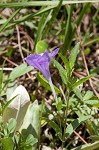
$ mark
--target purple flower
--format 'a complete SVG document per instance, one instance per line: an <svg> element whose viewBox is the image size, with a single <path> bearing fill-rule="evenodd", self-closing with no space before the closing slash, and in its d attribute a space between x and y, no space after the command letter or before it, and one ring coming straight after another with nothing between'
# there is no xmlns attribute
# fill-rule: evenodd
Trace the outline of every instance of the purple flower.
<svg viewBox="0 0 99 150"><path fill-rule="evenodd" d="M57 49L56 49L50 53L46 50L44 53L38 54L31 54L25 58L26 62L30 65L42 72L45 78L48 80L50 79L50 75L49 66L51 61L51 57L52 58L58 53L59 49L58 47Z"/></svg>

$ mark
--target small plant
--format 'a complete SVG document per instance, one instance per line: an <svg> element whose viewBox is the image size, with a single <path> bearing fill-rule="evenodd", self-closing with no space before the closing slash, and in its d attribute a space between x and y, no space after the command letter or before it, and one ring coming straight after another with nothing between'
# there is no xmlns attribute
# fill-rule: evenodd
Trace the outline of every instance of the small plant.
<svg viewBox="0 0 99 150"><path fill-rule="evenodd" d="M97 50L99 38L97 33L98 19L97 15L98 13L98 7L97 3L93 4L98 0L89 1L91 0L83 1L82 0L76 1L68 1L64 0L56 1L35 1L19 0L21 1L2 0L0 4L0 35L1 39L0 44L0 115L0 150L43 150L47 149L66 150L99 150L99 118L98 111L99 107L98 82L98 55Z"/></svg>

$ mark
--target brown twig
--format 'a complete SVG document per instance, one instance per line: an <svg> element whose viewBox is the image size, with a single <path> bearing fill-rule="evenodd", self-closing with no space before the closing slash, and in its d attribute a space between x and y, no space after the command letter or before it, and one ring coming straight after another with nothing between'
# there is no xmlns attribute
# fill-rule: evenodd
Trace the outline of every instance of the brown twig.
<svg viewBox="0 0 99 150"><path fill-rule="evenodd" d="M12 61L7 58L8 57L2 56L2 58L11 64L17 67L18 65ZM33 79L29 74L28 72L27 74L29 79L31 79L33 82ZM10 71L11 71L11 70L10 69Z"/></svg>
<svg viewBox="0 0 99 150"><path fill-rule="evenodd" d="M2 58L11 64L17 67L18 65L7 58L8 57L2 56Z"/></svg>
<svg viewBox="0 0 99 150"><path fill-rule="evenodd" d="M88 144L76 131L74 131L74 134L78 136L76 137L80 137L79 138L84 144Z"/></svg>
<svg viewBox="0 0 99 150"><path fill-rule="evenodd" d="M29 41L31 49L33 49L34 44L32 39L24 30L20 25L18 25L19 29L23 32L21 33L24 34L28 41Z"/></svg>
<svg viewBox="0 0 99 150"><path fill-rule="evenodd" d="M89 70L88 69L87 63L85 58L85 55L84 55L84 47L83 47L83 42L82 42L81 34L80 34L80 27L78 28L77 25L75 23L76 31L78 36L78 39L80 43L80 47L81 47L81 54L82 54L82 58L83 58L84 64L85 65L86 72L89 77ZM92 83L92 80L91 79L89 79L90 86L95 94L99 98L99 95L96 90L94 88ZM75 20L75 18L72 19ZM78 29L79 29L79 30Z"/></svg>
<svg viewBox="0 0 99 150"><path fill-rule="evenodd" d="M88 75L84 72L73 71L73 72L74 75L78 75L78 77L82 76L80 77L86 77ZM92 80L99 82L99 79L95 77L92 77Z"/></svg>
<svg viewBox="0 0 99 150"><path fill-rule="evenodd" d="M79 78L86 77L87 75L87 74L83 72L73 71L73 74ZM92 77L92 80L99 82L99 79L95 77Z"/></svg>
<svg viewBox="0 0 99 150"><path fill-rule="evenodd" d="M24 55L23 55L21 47L20 38L20 34L19 29L17 24L16 27L18 38L18 44L21 57L23 61L24 64L25 62Z"/></svg>
<svg viewBox="0 0 99 150"><path fill-rule="evenodd" d="M82 75L77 72L73 71L73 73L76 77L81 78L84 76Z"/></svg>

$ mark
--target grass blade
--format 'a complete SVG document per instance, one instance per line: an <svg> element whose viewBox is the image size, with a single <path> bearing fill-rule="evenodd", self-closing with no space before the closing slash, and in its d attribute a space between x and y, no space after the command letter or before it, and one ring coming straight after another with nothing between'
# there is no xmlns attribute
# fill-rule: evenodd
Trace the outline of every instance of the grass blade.
<svg viewBox="0 0 99 150"><path fill-rule="evenodd" d="M84 5L82 10L79 15L79 16L76 22L76 25L79 26L85 13L89 6L89 3L88 3ZM75 26L71 34L70 40L68 42L67 48L68 50L70 46L73 38L75 34L76 30L76 28Z"/></svg>
<svg viewBox="0 0 99 150"><path fill-rule="evenodd" d="M63 0L60 0L60 1L57 7L53 10L52 17L48 23L48 24L43 35L44 38L48 33L50 29L50 28L52 25L57 16L58 13L61 7Z"/></svg>
<svg viewBox="0 0 99 150"><path fill-rule="evenodd" d="M37 34L35 39L34 50L35 48L35 47L38 41L41 40L42 36L42 33L49 19L52 12L52 10L49 11L51 12L47 11L47 12L42 14L38 27Z"/></svg>
<svg viewBox="0 0 99 150"><path fill-rule="evenodd" d="M20 8L21 6L21 8L25 7L40 6L54 6L52 5L56 6L58 6L56 5L60 2L58 1L55 0L51 1L40 1L36 2L38 1L28 2L24 2L10 3L3 4L3 3L0 4L0 8L7 8L5 7L12 8ZM64 0L62 4L62 5L71 4L81 3L85 3L92 2L90 3L99 2L98 0L83 0L77 1L79 0L72 1L74 0L68 1L69 0Z"/></svg>
<svg viewBox="0 0 99 150"><path fill-rule="evenodd" d="M64 40L64 44L61 50L63 54L64 52L65 54L66 49L67 51L68 43L70 39L71 33L70 35L71 31L71 26L72 14L74 6L75 5L71 5L69 10L68 13L68 18L66 22L66 27Z"/></svg>
<svg viewBox="0 0 99 150"><path fill-rule="evenodd" d="M6 23L3 24L0 28L0 32L4 30L5 28L9 23L17 14L21 9L17 9L10 17L6 22Z"/></svg>
<svg viewBox="0 0 99 150"><path fill-rule="evenodd" d="M20 19L18 19L13 22L9 24L7 24L9 25L5 27L7 28L11 27L22 22L27 21L32 18L36 16L41 15L41 14L46 12L56 7L57 6L50 6L46 8L43 8L45 9L38 11L40 12L29 14L25 16Z"/></svg>

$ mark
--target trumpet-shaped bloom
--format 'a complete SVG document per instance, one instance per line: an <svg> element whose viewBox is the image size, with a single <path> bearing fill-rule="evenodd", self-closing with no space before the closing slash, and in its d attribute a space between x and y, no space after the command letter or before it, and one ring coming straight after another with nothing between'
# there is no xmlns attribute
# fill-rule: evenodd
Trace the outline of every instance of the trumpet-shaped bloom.
<svg viewBox="0 0 99 150"><path fill-rule="evenodd" d="M48 80L50 79L50 74L49 67L51 60L51 58L56 57L54 56L58 53L59 49L58 47L57 49L56 49L50 53L46 50L44 53L38 54L31 54L25 58L26 62L30 65L42 72L45 78Z"/></svg>

